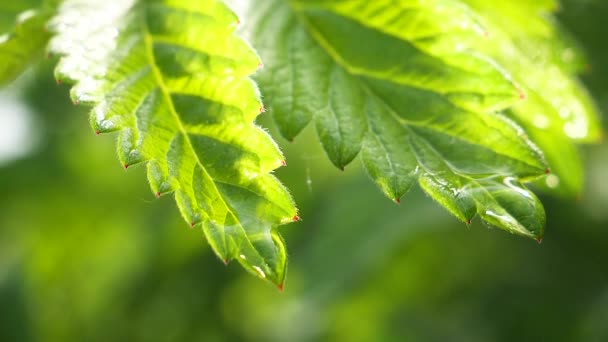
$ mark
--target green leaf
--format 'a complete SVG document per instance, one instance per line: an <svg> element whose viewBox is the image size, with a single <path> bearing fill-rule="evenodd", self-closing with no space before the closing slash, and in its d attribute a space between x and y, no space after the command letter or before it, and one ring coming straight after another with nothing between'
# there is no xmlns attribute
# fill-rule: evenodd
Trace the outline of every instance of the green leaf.
<svg viewBox="0 0 608 342"><path fill-rule="evenodd" d="M251 34L265 61L266 68L258 78L270 109L283 135L292 140L310 121L314 121L320 140L330 159L337 167L344 168L360 153L365 169L388 197L398 201L416 181L420 181L427 193L466 223L477 211L486 222L517 234L538 238L542 236L545 221L541 203L518 181L534 179L547 171L544 158L519 127L498 112L521 100L521 90L487 57L470 48L487 39L485 31L471 11L460 3L446 0L424 1L371 1L355 0L333 1L290 1L273 0L252 6L248 12L251 22Z"/></svg>
<svg viewBox="0 0 608 342"><path fill-rule="evenodd" d="M179 209L189 225L202 227L209 243L220 258L225 261L235 258L250 272L282 287L287 259L284 244L277 231L277 226L298 219L296 209L288 192L270 172L284 164L284 158L276 145L264 130L252 123L263 108L256 86L249 77L258 67L260 59L245 42L233 33L239 19L219 0L192 1L178 0L152 1L108 1L68 0L61 6L60 13L51 24L58 34L51 42L52 50L64 55L56 70L56 79L76 82L71 92L74 102L94 105L90 120L97 133L119 131L118 152L121 163L126 167L146 161L149 181L153 192L158 195L174 192Z"/></svg>
<svg viewBox="0 0 608 342"><path fill-rule="evenodd" d="M52 12L49 7L41 7L38 1L32 1L14 2L10 1L0 5L0 86L7 84L15 79L37 59L41 57L48 42L50 35L45 28L46 23L50 17ZM5 29L10 30L8 33L2 34Z"/></svg>
<svg viewBox="0 0 608 342"><path fill-rule="evenodd" d="M602 134L598 111L591 98L576 77L577 73L587 66L579 47L561 31L551 13L557 6L556 1L530 1L520 0L496 3L480 0L464 0L481 14L481 19L488 28L490 35L488 41L478 47L508 69L516 82L520 85L527 96L527 100L517 104L509 111L509 115L521 125L543 151L551 168L552 175L546 178L546 185L561 194L572 196L580 194L583 186L583 173L579 155L575 143L580 142L598 142Z"/></svg>

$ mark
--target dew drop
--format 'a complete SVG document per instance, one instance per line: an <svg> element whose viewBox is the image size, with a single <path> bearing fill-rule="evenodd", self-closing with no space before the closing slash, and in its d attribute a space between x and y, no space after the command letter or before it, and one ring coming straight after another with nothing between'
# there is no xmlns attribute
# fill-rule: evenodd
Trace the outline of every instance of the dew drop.
<svg viewBox="0 0 608 342"><path fill-rule="evenodd" d="M558 187L560 183L560 178L555 175L551 174L546 177L545 182L548 187L554 189Z"/></svg>
<svg viewBox="0 0 608 342"><path fill-rule="evenodd" d="M541 114L538 114L534 116L533 121L534 126L535 126L540 129L544 129L548 128L550 123L549 119L545 116Z"/></svg>
<svg viewBox="0 0 608 342"><path fill-rule="evenodd" d="M253 268L254 268L257 273L258 271L259 276L262 278L266 278L266 274L265 273L261 268L257 266L253 266Z"/></svg>

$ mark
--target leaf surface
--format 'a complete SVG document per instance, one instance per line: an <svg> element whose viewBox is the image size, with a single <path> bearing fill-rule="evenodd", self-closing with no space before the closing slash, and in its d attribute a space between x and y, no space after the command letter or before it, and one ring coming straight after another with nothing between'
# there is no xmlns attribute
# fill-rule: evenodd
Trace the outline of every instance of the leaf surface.
<svg viewBox="0 0 608 342"><path fill-rule="evenodd" d="M284 187L270 172L284 164L284 158L276 145L263 129L252 123L263 108L256 85L249 77L258 67L260 59L249 46L234 33L239 18L222 2L214 0L194 1L171 0L157 1L103 1L69 0L64 2L52 26L58 34L51 42L51 50L64 55L56 70L56 79L75 82L71 95L75 103L92 104L91 121L94 130L99 133L118 131L118 155L125 168L144 161L147 165L148 177L153 193L159 195L174 192L179 209L189 225L202 227L209 243L219 257L226 262L234 257L250 272L282 287L287 261L284 243L277 231L277 226L297 219L297 212L292 199Z"/></svg>
<svg viewBox="0 0 608 342"><path fill-rule="evenodd" d="M507 68L528 98L516 105L507 113L522 126L544 153L553 174L545 179L547 187L565 195L572 196L580 194L583 186L583 175L582 166L576 144L581 143L599 142L602 135L598 111L586 90L576 77L577 73L588 66L579 48L560 28L552 13L557 7L556 1L528 1L520 0L495 3L481 0L464 0L478 12L490 35L488 41L478 47Z"/></svg>
<svg viewBox="0 0 608 342"><path fill-rule="evenodd" d="M52 13L50 5L44 6L38 1L33 0L27 1L8 1L0 4L0 86L4 85L12 81L20 75L34 61L42 56L47 43L50 38L50 34L46 31L45 26Z"/></svg>
<svg viewBox="0 0 608 342"><path fill-rule="evenodd" d="M331 161L339 168L344 168L359 154L368 173L388 197L397 201L419 180L427 193L466 223L477 213L487 222L516 234L538 238L542 236L544 227L544 212L540 203L518 180L532 180L545 173L546 165L542 154L515 123L496 112L521 101L522 92L494 62L471 47L486 39L486 32L469 8L458 2L444 0L426 1L366 1L360 0L324 1L287 1L275 0L256 4L247 11L251 22L251 34L265 61L266 68L258 77L270 109L283 135L291 140L310 122L314 122L319 138Z"/></svg>

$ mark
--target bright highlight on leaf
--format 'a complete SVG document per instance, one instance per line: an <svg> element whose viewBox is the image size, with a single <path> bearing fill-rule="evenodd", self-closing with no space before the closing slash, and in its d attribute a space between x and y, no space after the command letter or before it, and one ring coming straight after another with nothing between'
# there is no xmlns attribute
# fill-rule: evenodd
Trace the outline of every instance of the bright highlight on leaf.
<svg viewBox="0 0 608 342"><path fill-rule="evenodd" d="M485 222L517 234L537 238L544 232L545 216L540 201L517 180L531 180L543 175L548 167L541 153L518 126L498 112L522 100L522 89L494 62L473 47L488 40L487 33L470 10L458 2L444 0L430 1L285 1L275 0L251 8L252 35L265 58L267 67L259 78L268 103L285 138L293 139L310 121L314 121L320 139L331 161L341 169L360 153L366 170L388 197L398 201L417 180L426 192L464 222L469 222L477 212Z"/></svg>
<svg viewBox="0 0 608 342"><path fill-rule="evenodd" d="M146 161L149 180L153 193L159 195L174 192L179 209L189 226L201 226L210 244L221 259L225 261L235 258L249 271L278 285L283 285L287 260L283 241L277 231L277 226L291 221L297 212L289 193L270 172L284 163L284 157L266 132L252 123L262 107L257 88L248 76L258 68L260 60L250 47L233 33L239 20L220 0L193 1L115 1L67 0L50 26L58 33L51 42L51 50L63 56L56 70L57 80L75 82L71 92L74 103L94 105L90 122L97 133L119 131L118 150L121 164L126 167Z"/></svg>
<svg viewBox="0 0 608 342"><path fill-rule="evenodd" d="M582 192L583 174L580 157L575 144L581 142L598 142L601 136L598 111L586 91L575 77L577 73L587 65L577 48L557 26L550 12L558 6L554 1L531 1L521 0L494 2L479 0L465 0L480 13L492 37L487 43L479 44L478 48L489 54L498 62L507 67L527 95L527 100L517 104L507 113L522 126L544 153L550 165L553 176L546 179L547 186L565 195L576 196Z"/></svg>

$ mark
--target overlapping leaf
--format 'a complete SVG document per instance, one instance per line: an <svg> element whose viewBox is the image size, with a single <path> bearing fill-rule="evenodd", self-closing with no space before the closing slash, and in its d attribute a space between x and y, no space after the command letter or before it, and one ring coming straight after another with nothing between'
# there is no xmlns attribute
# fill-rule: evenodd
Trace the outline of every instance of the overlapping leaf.
<svg viewBox="0 0 608 342"><path fill-rule="evenodd" d="M486 32L466 6L449 0L419 1L359 0L291 1L273 0L252 6L248 12L251 20L252 34L268 68L258 77L270 108L283 135L291 140L312 120L315 125L320 139L331 161L339 168L346 167L359 153L369 174L387 195L397 201L418 179L428 194L466 223L477 213L487 222L517 234L538 238L542 236L545 222L544 212L537 198L520 183L545 173L546 165L542 156L519 127L496 112L522 100L524 94L490 59L469 48L488 38Z"/></svg>
<svg viewBox="0 0 608 342"><path fill-rule="evenodd" d="M51 35L45 30L45 25L52 13L50 2L44 6L38 1L8 1L0 4L0 86L12 81L24 71L34 60L42 55Z"/></svg>
<svg viewBox="0 0 608 342"><path fill-rule="evenodd" d="M577 47L559 28L551 13L558 5L555 0L537 1L516 1L490 2L482 0L464 0L479 13L490 33L490 40L477 46L508 69L527 95L527 100L515 105L508 113L520 124L543 151L552 170L552 175L546 179L547 186L567 195L577 195L582 191L583 173L579 155L575 142L597 142L601 136L597 110L586 91L576 78L576 73L587 66Z"/></svg>
<svg viewBox="0 0 608 342"><path fill-rule="evenodd" d="M202 227L210 244L222 260L237 259L249 271L282 287L286 265L285 247L277 231L277 225L297 219L296 209L288 192L270 172L284 163L284 158L269 136L252 122L263 108L255 85L248 76L258 68L260 60L248 45L233 33L239 19L219 0L187 1L177 0L136 1L66 0L52 24L58 35L51 42L51 50L64 55L56 70L57 80L76 82L71 92L74 102L94 105L90 120L97 133L119 131L118 154L125 167L146 161L150 185L156 195L173 192L182 214L189 224Z"/></svg>

